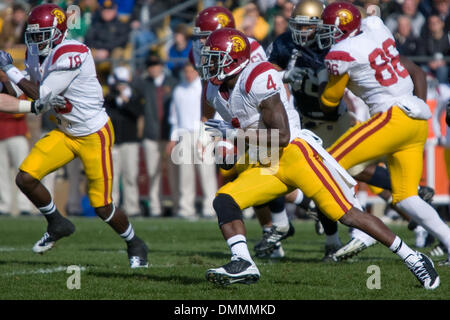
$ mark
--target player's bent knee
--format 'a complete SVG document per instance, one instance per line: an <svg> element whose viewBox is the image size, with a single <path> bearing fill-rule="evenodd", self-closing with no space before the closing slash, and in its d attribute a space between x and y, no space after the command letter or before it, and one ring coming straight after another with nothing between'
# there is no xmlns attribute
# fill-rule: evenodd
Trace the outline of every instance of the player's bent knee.
<svg viewBox="0 0 450 320"><path fill-rule="evenodd" d="M20 190L24 191L34 187L40 181L33 177L28 173L23 171L19 171L17 175L15 180L16 184Z"/></svg>
<svg viewBox="0 0 450 320"><path fill-rule="evenodd" d="M345 225L349 227L355 227L358 225L357 220L359 215L363 213L358 209L354 207L352 207L349 211L340 218L339 221L340 222Z"/></svg>
<svg viewBox="0 0 450 320"><path fill-rule="evenodd" d="M241 210L239 206L230 195L226 194L218 194L213 202L213 206L216 212L218 219L219 226L230 222L236 220L242 220L242 214Z"/></svg>

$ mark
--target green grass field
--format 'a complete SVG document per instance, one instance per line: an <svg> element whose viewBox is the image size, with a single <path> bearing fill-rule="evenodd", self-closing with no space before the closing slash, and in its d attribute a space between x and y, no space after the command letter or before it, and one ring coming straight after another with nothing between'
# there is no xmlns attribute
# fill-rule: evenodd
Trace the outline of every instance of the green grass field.
<svg viewBox="0 0 450 320"><path fill-rule="evenodd" d="M398 257L379 244L366 250L351 261L333 264L320 263L324 238L315 234L312 222L294 221L296 234L283 243L287 256L280 261L255 260L261 272L261 280L253 285L236 285L222 288L207 282L204 275L207 268L219 266L229 261L229 251L219 231L216 221L203 220L191 222L168 218L158 219L136 219L132 221L137 234L146 241L150 249L149 258L151 265L149 269L129 270L124 242L111 229L97 218L85 218L71 219L77 227L76 233L69 238L61 239L55 248L43 255L32 254L31 247L43 234L45 223L42 217L26 218L0 218L0 300L11 299L121 299L170 300L174 299L205 300L247 300L358 299L366 300L389 299L448 299L450 294L450 267L437 267L441 280L441 286L432 292L424 290ZM68 290L66 283L69 276L65 269L71 265L81 266L81 289ZM370 265L379 265L381 276L381 289L369 290L366 285L367 279L372 275L366 272ZM256 220L246 220L248 231L247 237L250 250L260 238L261 232ZM402 226L391 226L408 244L414 243L414 234ZM341 240L348 241L347 228L340 226Z"/></svg>

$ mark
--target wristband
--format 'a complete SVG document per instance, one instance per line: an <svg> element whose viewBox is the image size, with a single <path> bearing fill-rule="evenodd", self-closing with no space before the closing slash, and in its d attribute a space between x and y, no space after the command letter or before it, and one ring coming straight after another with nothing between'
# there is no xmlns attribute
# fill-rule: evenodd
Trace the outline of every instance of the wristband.
<svg viewBox="0 0 450 320"><path fill-rule="evenodd" d="M9 65L8 69L5 71L9 78L13 83L18 84L24 77L24 76L20 70L14 66L13 65Z"/></svg>
<svg viewBox="0 0 450 320"><path fill-rule="evenodd" d="M27 113L31 112L31 105L32 105L31 101L25 100L20 100L19 103L18 109L19 113Z"/></svg>

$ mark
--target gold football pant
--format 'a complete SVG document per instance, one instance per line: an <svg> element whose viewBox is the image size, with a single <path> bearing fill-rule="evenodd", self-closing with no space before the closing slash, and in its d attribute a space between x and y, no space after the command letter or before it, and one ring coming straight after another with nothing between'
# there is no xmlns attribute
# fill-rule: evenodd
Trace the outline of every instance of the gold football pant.
<svg viewBox="0 0 450 320"><path fill-rule="evenodd" d="M423 158L423 150L427 137L428 125L427 121L410 118L398 106L394 106L385 112L376 114L366 121L351 128L338 139L327 151L346 169L350 168L360 163L386 155L391 179L393 198L394 204L409 197L417 195L419 182L422 174Z"/></svg>
<svg viewBox="0 0 450 320"><path fill-rule="evenodd" d="M297 138L280 152L280 159L276 166L266 167L259 165L245 170L233 181L228 183L218 190L218 194L226 194L232 197L241 209L257 205L261 205L281 196L297 188L301 189L307 197L311 198L327 217L335 221L339 220L343 215L351 209L356 200L351 191L332 167L323 162L317 151L302 139Z"/></svg>
<svg viewBox="0 0 450 320"><path fill-rule="evenodd" d="M114 130L111 122L109 119L105 126L97 132L86 136L76 137L68 135L58 129L53 130L46 135L37 142L21 165L19 169L29 174L36 179L40 180L45 176L63 166L78 156L82 162L88 182L88 194L91 206L95 208L105 206L112 202L111 192L112 194L113 169L111 152L114 141Z"/></svg>

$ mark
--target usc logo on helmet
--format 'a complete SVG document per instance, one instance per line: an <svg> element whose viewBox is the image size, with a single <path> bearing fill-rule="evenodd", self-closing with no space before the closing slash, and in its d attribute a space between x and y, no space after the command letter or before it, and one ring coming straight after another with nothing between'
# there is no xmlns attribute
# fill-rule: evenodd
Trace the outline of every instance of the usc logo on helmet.
<svg viewBox="0 0 450 320"><path fill-rule="evenodd" d="M222 13L218 13L215 17L218 23L219 23L221 27L226 27L229 23L229 18L226 14Z"/></svg>
<svg viewBox="0 0 450 320"><path fill-rule="evenodd" d="M353 16L351 12L349 10L345 9L342 9L338 11L337 14L338 17L340 22L340 25L346 25L352 21L353 21Z"/></svg>
<svg viewBox="0 0 450 320"><path fill-rule="evenodd" d="M55 8L51 13L55 16L58 22L58 24L60 24L64 22L66 18L65 17L64 11L63 13L60 9Z"/></svg>
<svg viewBox="0 0 450 320"><path fill-rule="evenodd" d="M232 45L232 51L235 52L240 52L244 50L245 50L246 46L244 39L239 36L233 36L231 37Z"/></svg>

